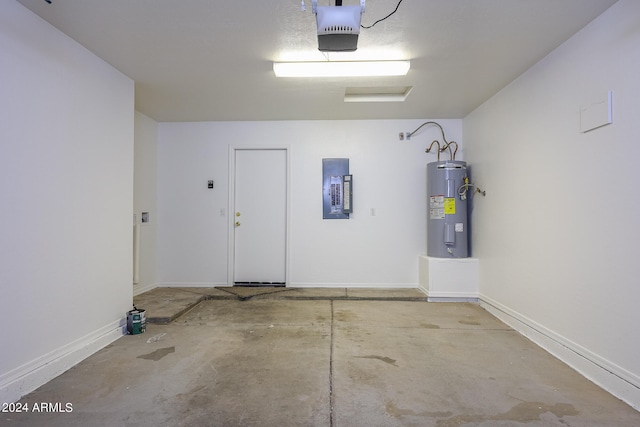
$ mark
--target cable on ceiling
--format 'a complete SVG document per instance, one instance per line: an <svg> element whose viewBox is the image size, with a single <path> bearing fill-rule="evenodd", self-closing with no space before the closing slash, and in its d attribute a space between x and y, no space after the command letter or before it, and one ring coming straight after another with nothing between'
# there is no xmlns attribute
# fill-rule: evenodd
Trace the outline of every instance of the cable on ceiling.
<svg viewBox="0 0 640 427"><path fill-rule="evenodd" d="M394 10L386 16L383 18L379 19L372 24L368 26L361 25L361 28L365 29L369 29L376 25L378 23L385 20L397 12L398 9L403 0L399 0Z"/></svg>

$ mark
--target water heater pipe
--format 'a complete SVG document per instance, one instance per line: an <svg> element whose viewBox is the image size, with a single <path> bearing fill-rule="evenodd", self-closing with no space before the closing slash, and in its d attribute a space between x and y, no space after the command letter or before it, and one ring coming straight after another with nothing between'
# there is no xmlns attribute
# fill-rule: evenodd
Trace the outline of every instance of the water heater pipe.
<svg viewBox="0 0 640 427"><path fill-rule="evenodd" d="M440 148L440 144L439 142L440 141L434 140L429 147L430 148L425 149L425 152L429 154L434 144L437 144L438 148L437 153L437 158L438 162L440 159L440 152L443 150Z"/></svg>
<svg viewBox="0 0 640 427"><path fill-rule="evenodd" d="M450 160L455 160L458 149L458 145L457 142L453 141L450 141L443 146L441 150L443 152L448 149L450 154ZM455 144L455 149L452 153L451 148L451 144Z"/></svg>

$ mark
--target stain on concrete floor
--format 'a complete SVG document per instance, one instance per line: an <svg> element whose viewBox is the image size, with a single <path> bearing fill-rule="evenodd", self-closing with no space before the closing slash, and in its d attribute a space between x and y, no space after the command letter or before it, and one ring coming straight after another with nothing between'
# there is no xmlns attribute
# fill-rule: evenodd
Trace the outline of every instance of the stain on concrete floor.
<svg viewBox="0 0 640 427"><path fill-rule="evenodd" d="M542 415L548 413L553 415L558 422L565 425L572 425L568 422L564 421L563 417L568 416L575 416L580 413L571 405L565 403L547 404L540 402L521 402L513 407L507 412L494 415L460 415L437 421L436 427L456 427L464 425L473 425L493 421L498 422L525 423L530 423L538 421L544 421ZM548 419L545 424L550 421Z"/></svg>
<svg viewBox="0 0 640 427"><path fill-rule="evenodd" d="M138 359L150 360L154 361L158 361L165 357L166 356L172 353L175 353L175 347L165 347L167 348L162 348L154 351L150 353L137 356Z"/></svg>
<svg viewBox="0 0 640 427"><path fill-rule="evenodd" d="M397 367L396 360L388 357L386 357L375 355L369 355L365 356L354 356L354 357L362 359L372 359L379 360L387 364Z"/></svg>

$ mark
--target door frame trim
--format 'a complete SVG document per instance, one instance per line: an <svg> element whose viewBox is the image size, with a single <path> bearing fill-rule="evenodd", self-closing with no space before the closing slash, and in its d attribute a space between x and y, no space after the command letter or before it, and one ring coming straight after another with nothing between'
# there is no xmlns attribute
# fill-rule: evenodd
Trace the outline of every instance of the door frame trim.
<svg viewBox="0 0 640 427"><path fill-rule="evenodd" d="M227 247L228 251L227 278L227 286L234 286L235 282L235 193L235 163L237 151L260 150L280 150L285 152L286 181L285 212L285 286L289 286L290 280L290 230L291 208L290 159L290 145L282 145L274 146L270 145L264 146L243 145L229 144L228 149L228 169L229 173L228 180L229 185L228 192L228 196Z"/></svg>

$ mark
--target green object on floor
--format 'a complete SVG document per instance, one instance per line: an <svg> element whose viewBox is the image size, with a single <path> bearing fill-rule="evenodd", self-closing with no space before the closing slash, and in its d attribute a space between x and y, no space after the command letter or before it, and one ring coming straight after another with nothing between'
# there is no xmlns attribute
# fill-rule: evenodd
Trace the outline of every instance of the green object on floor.
<svg viewBox="0 0 640 427"><path fill-rule="evenodd" d="M127 313L127 330L128 334L132 335L144 333L146 329L146 324L145 309L137 309L134 305L134 309Z"/></svg>

